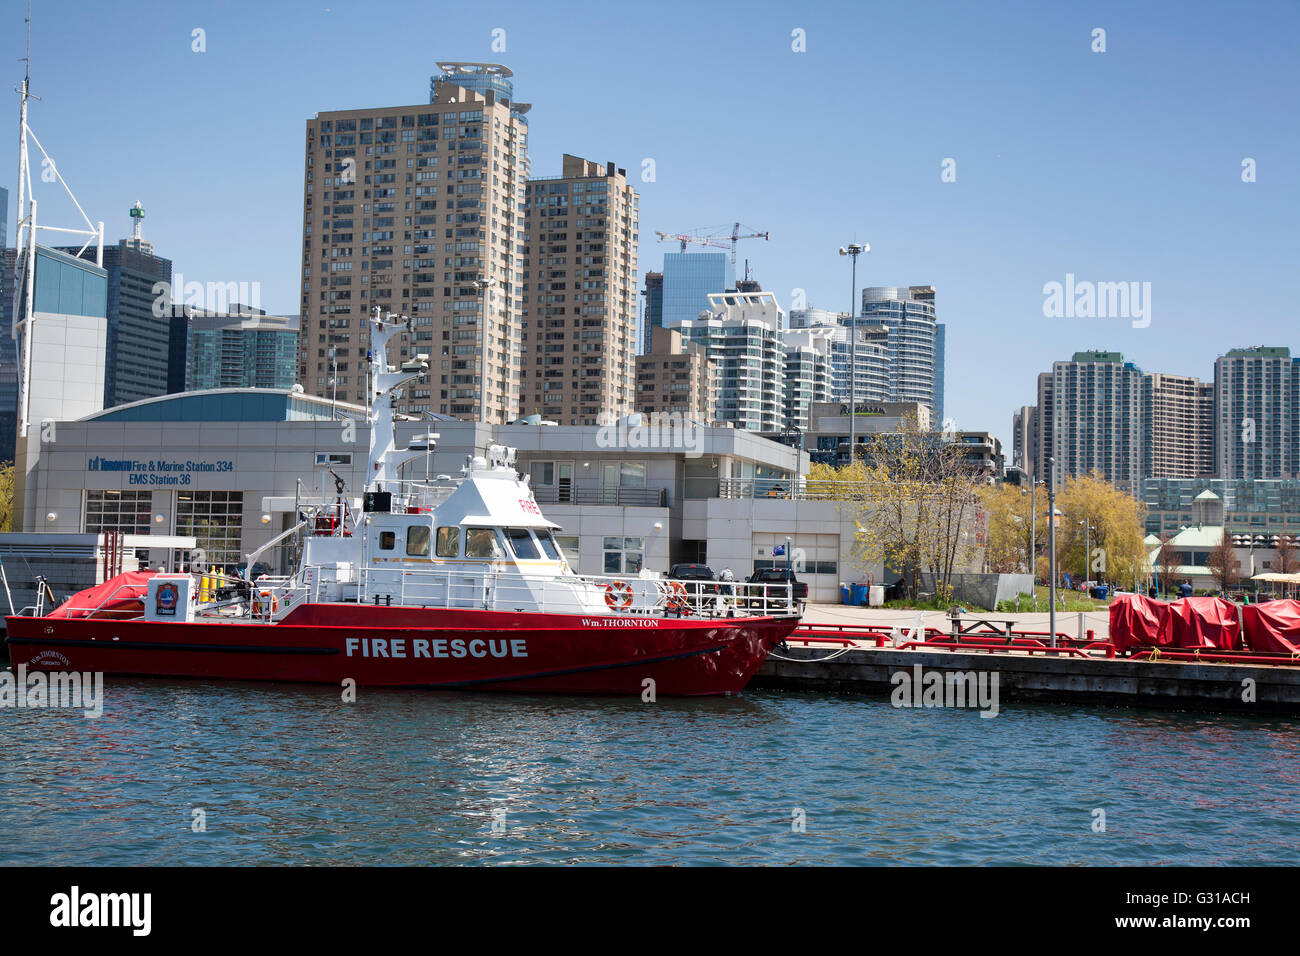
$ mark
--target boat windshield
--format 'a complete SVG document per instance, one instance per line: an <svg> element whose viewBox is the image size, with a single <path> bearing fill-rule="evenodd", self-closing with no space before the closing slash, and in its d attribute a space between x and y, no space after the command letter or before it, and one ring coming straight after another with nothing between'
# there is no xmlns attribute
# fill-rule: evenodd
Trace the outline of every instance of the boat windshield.
<svg viewBox="0 0 1300 956"><path fill-rule="evenodd" d="M560 560L560 554L558 546L549 530L537 530L535 533L543 551L547 558L556 561Z"/></svg>
<svg viewBox="0 0 1300 956"><path fill-rule="evenodd" d="M512 550L517 558L521 560L536 560L541 557L529 530L525 528L510 528L505 530L506 536Z"/></svg>

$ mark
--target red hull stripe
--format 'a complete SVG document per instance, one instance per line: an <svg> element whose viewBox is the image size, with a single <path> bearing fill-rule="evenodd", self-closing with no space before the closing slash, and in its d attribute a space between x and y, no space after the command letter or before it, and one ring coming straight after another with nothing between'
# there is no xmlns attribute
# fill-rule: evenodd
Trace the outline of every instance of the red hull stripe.
<svg viewBox="0 0 1300 956"><path fill-rule="evenodd" d="M280 647L261 645L210 645L204 644L62 639L56 638L17 638L9 637L6 643L13 644L42 645L49 648L68 647L88 647L97 649L152 650L227 653L296 654L325 656L341 654L339 648L323 647Z"/></svg>
<svg viewBox="0 0 1300 956"><path fill-rule="evenodd" d="M523 674L431 683L417 683L403 686L433 689L434 688L461 687L548 678L580 673L607 670L626 667L646 666L704 655L726 649L726 644L713 646L676 654L632 660Z"/></svg>

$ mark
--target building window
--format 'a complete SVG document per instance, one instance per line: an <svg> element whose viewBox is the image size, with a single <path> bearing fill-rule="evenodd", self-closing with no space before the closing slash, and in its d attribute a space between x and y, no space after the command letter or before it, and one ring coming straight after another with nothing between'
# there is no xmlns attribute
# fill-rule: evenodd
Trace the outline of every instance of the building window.
<svg viewBox="0 0 1300 956"><path fill-rule="evenodd" d="M579 535L554 535L555 540L570 566L576 571L579 567Z"/></svg>
<svg viewBox="0 0 1300 956"><path fill-rule="evenodd" d="M86 533L101 533L110 531L142 535L150 533L152 493L148 491L87 491L84 527Z"/></svg>
<svg viewBox="0 0 1300 956"><path fill-rule="evenodd" d="M208 565L214 567L234 567L243 560L241 534L243 514L243 493L222 491L188 491L178 493L176 511L176 535L196 537L197 548L203 551Z"/></svg>
<svg viewBox="0 0 1300 956"><path fill-rule="evenodd" d="M644 560L644 539L640 537L604 537L604 574L635 574L641 571Z"/></svg>

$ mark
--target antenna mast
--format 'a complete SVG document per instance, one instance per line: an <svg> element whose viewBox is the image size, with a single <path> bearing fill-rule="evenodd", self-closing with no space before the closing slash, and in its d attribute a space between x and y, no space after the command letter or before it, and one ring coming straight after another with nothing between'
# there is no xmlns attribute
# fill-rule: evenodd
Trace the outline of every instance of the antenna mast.
<svg viewBox="0 0 1300 956"><path fill-rule="evenodd" d="M103 268L103 222L92 223L28 124L28 103L34 96L30 89L31 0L27 1L25 74L20 90L20 124L17 226L15 245L18 254L17 273L19 279L15 296L12 336L18 340L21 334L21 354L19 376L19 436L26 437L30 421L30 385L32 370L32 341L34 282L38 229L87 237L77 257L96 241L96 266ZM85 223L85 229L37 225L37 202L33 196L28 143L30 138L42 155L41 176L43 181L60 183Z"/></svg>

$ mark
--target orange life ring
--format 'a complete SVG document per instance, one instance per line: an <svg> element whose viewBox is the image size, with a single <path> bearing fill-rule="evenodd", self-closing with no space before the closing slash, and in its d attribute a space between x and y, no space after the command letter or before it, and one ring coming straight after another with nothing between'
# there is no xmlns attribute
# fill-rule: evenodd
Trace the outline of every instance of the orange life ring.
<svg viewBox="0 0 1300 956"><path fill-rule="evenodd" d="M670 581L668 591L666 605L669 610L682 614L689 614L694 610L690 602L688 593L683 583L676 581Z"/></svg>
<svg viewBox="0 0 1300 956"><path fill-rule="evenodd" d="M269 601L270 614L278 613L279 607L278 599L271 591L263 590L256 593L252 603L252 611L255 616L261 616L266 612Z"/></svg>
<svg viewBox="0 0 1300 956"><path fill-rule="evenodd" d="M632 591L630 585L623 581L616 581L603 586L605 591L605 601L610 610L620 610L628 608L632 603Z"/></svg>

